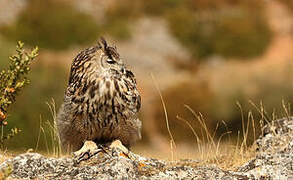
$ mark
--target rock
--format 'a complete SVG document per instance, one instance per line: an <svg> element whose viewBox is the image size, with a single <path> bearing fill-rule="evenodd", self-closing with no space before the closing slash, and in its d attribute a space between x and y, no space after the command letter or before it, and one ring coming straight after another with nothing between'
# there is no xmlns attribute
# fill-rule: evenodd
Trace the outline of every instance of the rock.
<svg viewBox="0 0 293 180"><path fill-rule="evenodd" d="M98 154L92 157L88 160L77 164L73 158L48 158L36 153L28 153L20 155L1 164L0 169L5 169L10 165L14 167L10 177L14 178L45 179L122 179L176 179L193 178L216 179L230 179L247 178L239 173L233 173L221 170L215 166L205 167L195 167L196 163L190 160L185 162L183 161L179 164L166 162L154 159L145 158L134 154L130 152L128 157L121 155L121 150L114 148L105 153Z"/></svg>
<svg viewBox="0 0 293 180"><path fill-rule="evenodd" d="M50 179L192 179L221 179L225 180L242 179L293 179L293 118L285 118L273 122L265 127L263 136L259 137L256 142L258 149L256 157L234 171L226 171L221 169L214 165L200 166L198 161L192 160L182 160L173 162L169 162L140 156L131 152L126 153L115 147L108 147L95 153L89 153L87 157L81 160L71 157L54 158L46 157L36 153L27 153L19 155L0 164L0 172L4 172L11 167L9 178Z"/></svg>
<svg viewBox="0 0 293 180"><path fill-rule="evenodd" d="M264 127L262 136L255 141L258 147L258 154L255 159L248 162L244 165L242 167L238 168L238 172L242 172L249 177L252 177L256 179L293 179L293 125L293 117L285 118L274 121L270 124Z"/></svg>

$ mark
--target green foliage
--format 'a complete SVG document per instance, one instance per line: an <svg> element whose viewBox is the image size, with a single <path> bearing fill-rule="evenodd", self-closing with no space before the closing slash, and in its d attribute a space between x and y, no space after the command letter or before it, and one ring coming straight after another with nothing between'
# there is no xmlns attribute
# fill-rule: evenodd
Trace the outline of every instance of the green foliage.
<svg viewBox="0 0 293 180"><path fill-rule="evenodd" d="M128 23L130 22L126 19L121 18L117 18L117 16L112 16L109 21L109 23L105 24L105 32L117 39L121 40L125 40L130 38L131 36L129 24Z"/></svg>
<svg viewBox="0 0 293 180"><path fill-rule="evenodd" d="M143 1L143 11L148 14L157 16L159 15L163 15L167 11L171 9L175 8L182 5L183 4L185 0L159 0L161 1L153 0L149 0L147 1Z"/></svg>
<svg viewBox="0 0 293 180"><path fill-rule="evenodd" d="M10 62L8 70L2 70L0 74L0 93L1 91L0 98L0 125L2 128L2 132L0 142L0 144L3 148L3 144L5 140L9 139L20 131L16 128L10 129L10 133L4 134L3 127L7 125L7 112L10 105L16 101L16 97L19 93L29 82L27 78L27 74L28 74L30 70L30 66L31 62L35 59L38 54L38 49L37 47L30 52L26 52L23 47L25 45L19 41L16 48L16 54L10 57L9 56Z"/></svg>
<svg viewBox="0 0 293 180"><path fill-rule="evenodd" d="M45 1L41 0L29 0L27 7L23 11L19 16L15 24L1 28L2 34L6 37L13 40L20 39L30 45L37 44L43 48L48 48L56 50L61 50L77 44L82 45L91 43L96 40L100 32L100 28L95 21L91 16L80 12L76 10L69 4L61 1L49 0Z"/></svg>
<svg viewBox="0 0 293 180"><path fill-rule="evenodd" d="M265 49L270 41L271 33L266 21L262 3L254 0L240 1L221 0L217 1L211 0L185 0L181 1L175 0L169 0L159 1L152 0L148 1L145 1L146 12L155 15L160 15L166 17L172 33L182 44L188 48L197 59L203 59L212 55L220 55L225 57L246 58L250 58L261 54Z"/></svg>
<svg viewBox="0 0 293 180"><path fill-rule="evenodd" d="M218 54L227 57L252 57L261 54L264 50L269 40L269 33L268 28L262 19L257 15L251 13L247 10L241 7L235 8L231 13L231 9L225 10L201 11L195 13L190 10L182 14L178 11L170 15L168 19L170 24L171 30L180 41L189 48L195 57L201 59L211 55ZM181 22L178 26L177 22Z"/></svg>
<svg viewBox="0 0 293 180"><path fill-rule="evenodd" d="M122 0L120 0L120 1L114 4L107 9L105 13L105 19L106 17L105 23L103 27L103 31L114 37L118 39L123 40L127 39L131 37L130 26L131 23L141 15L140 8L140 1Z"/></svg>

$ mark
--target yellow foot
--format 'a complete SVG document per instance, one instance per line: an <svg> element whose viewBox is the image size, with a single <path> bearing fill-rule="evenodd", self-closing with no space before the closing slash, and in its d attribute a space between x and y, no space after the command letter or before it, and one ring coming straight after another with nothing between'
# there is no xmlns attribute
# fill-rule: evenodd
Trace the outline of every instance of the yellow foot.
<svg viewBox="0 0 293 180"><path fill-rule="evenodd" d="M91 141L86 141L80 150L77 151L73 153L75 157L76 156L79 156L87 152L88 152L88 153L93 151L98 148L95 142Z"/></svg>
<svg viewBox="0 0 293 180"><path fill-rule="evenodd" d="M75 164L79 164L80 162L88 160L93 156L100 152L101 152L105 151L103 149L99 149L96 144L95 142L91 141L86 141L81 149L73 153L74 157Z"/></svg>
<svg viewBox="0 0 293 180"><path fill-rule="evenodd" d="M129 152L129 150L122 144L120 140L116 140L112 142L110 146L110 148L117 148L121 150L121 151L127 155Z"/></svg>
<svg viewBox="0 0 293 180"><path fill-rule="evenodd" d="M116 148L122 151L119 155L125 157L130 158L129 155L129 150L122 144L120 140L115 140L110 145L97 145L95 142L91 141L86 141L81 149L73 153L75 159L75 163L79 164L80 162L88 160L93 156L97 154L98 153L103 152L107 154L108 154L109 148L111 149Z"/></svg>
<svg viewBox="0 0 293 180"><path fill-rule="evenodd" d="M113 141L109 147L113 149L114 148L116 148L122 151L123 152L121 152L117 155L130 159L132 159L132 156L128 149L122 144L120 140L117 140Z"/></svg>

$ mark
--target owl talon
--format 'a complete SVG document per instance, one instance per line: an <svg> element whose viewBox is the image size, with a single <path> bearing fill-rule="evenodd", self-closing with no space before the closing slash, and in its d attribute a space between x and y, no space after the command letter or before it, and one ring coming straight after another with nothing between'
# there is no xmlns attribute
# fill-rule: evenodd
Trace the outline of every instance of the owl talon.
<svg viewBox="0 0 293 180"><path fill-rule="evenodd" d="M104 152L104 149L102 149L98 148L96 144L94 142L90 141L86 141L81 149L73 153L76 163L77 164L78 164L82 161L85 161L89 159L93 156L102 151Z"/></svg>
<svg viewBox="0 0 293 180"><path fill-rule="evenodd" d="M75 157L75 164L78 164L83 161L89 160L90 158L103 151L103 150L100 149L96 149L96 150L92 152L89 150L85 152L84 152L81 154Z"/></svg>
<svg viewBox="0 0 293 180"><path fill-rule="evenodd" d="M107 146L106 148L105 145L101 144L100 143L97 147L99 150L106 154L109 154L107 150Z"/></svg>
<svg viewBox="0 0 293 180"><path fill-rule="evenodd" d="M129 152L129 150L122 144L120 140L116 140L111 143L110 148L117 148L121 150L124 154L124 155L128 156Z"/></svg>
<svg viewBox="0 0 293 180"><path fill-rule="evenodd" d="M92 141L86 141L80 150L77 151L73 153L75 155L73 156L78 156L82 155L87 152L91 152L95 150L96 149L98 149L97 144Z"/></svg>
<svg viewBox="0 0 293 180"><path fill-rule="evenodd" d="M77 159L77 164L78 164L82 161L88 160L90 157L90 151L89 150L85 152L80 155Z"/></svg>

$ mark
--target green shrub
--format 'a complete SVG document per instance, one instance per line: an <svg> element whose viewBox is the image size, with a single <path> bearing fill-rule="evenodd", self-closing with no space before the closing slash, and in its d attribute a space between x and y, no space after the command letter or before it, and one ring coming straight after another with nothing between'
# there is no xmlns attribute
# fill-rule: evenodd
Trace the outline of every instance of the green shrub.
<svg viewBox="0 0 293 180"><path fill-rule="evenodd" d="M3 149L5 140L9 139L18 133L19 129L15 128L11 128L8 132L3 129L4 126L7 126L7 115L8 109L12 103L16 102L16 97L19 93L29 82L27 75L30 70L30 66L31 62L35 59L38 54L38 48L36 48L29 53L24 50L22 42L18 42L16 50L17 54L10 57L9 69L0 71L0 93L1 91L0 98L0 124L1 130L0 145Z"/></svg>
<svg viewBox="0 0 293 180"><path fill-rule="evenodd" d="M4 36L12 40L19 39L31 45L35 44L39 44L40 48L48 48L56 50L64 49L77 44L82 45L91 43L96 40L100 32L100 28L91 16L80 12L76 10L67 3L60 1L50 0L46 1L40 0L29 0L27 7L26 7L18 17L17 21L12 25L1 28L1 31Z"/></svg>
<svg viewBox="0 0 293 180"><path fill-rule="evenodd" d="M50 150L51 136L49 129L48 123L53 124L53 118L47 103L49 103L54 99L56 106L56 111L57 111L63 100L65 88L67 84L67 76L68 71L65 71L63 67L49 66L45 66L39 63L34 65L34 67L29 75L31 82L29 88L24 89L23 93L18 97L18 101L16 102L11 110L11 114L14 114L10 118L10 123L8 124L8 128L16 126L20 128L23 132L21 136L17 136L9 141L7 145L10 149L23 150L31 148L35 149L37 147L37 151L42 151L49 152ZM46 131L44 132L40 129L40 125ZM37 137L40 135L40 138Z"/></svg>
<svg viewBox="0 0 293 180"><path fill-rule="evenodd" d="M130 38L131 36L130 24L141 15L140 8L141 10L141 5L140 1L122 0L118 1L107 9L105 13L105 22L103 25L103 32L104 32L120 40L125 40Z"/></svg>
<svg viewBox="0 0 293 180"><path fill-rule="evenodd" d="M142 1L143 5L142 10L147 14L158 16L159 15L163 15L167 11L183 4L186 0L159 0L161 1L153 0L149 0L145 1Z"/></svg>
<svg viewBox="0 0 293 180"><path fill-rule="evenodd" d="M270 35L270 30L264 18L264 15L261 8L257 10L248 6L238 3L235 5L225 6L217 1L212 1L216 3L205 4L205 2L203 7L197 6L200 4L195 4L192 6L187 7L183 6L179 8L175 8L169 11L166 16L169 23L171 32L177 37L179 41L191 51L195 58L202 59L212 55L220 55L225 57L242 58L250 58L261 54L265 49L269 43L271 34ZM214 4L218 5L216 9Z"/></svg>
<svg viewBox="0 0 293 180"><path fill-rule="evenodd" d="M9 148L9 150L24 151L31 148L35 149L37 146L37 150L48 152L51 150L51 136L48 123L53 124L53 117L47 104L53 99L56 103L57 109L62 102L65 88L68 79L66 78L67 72L61 67L54 65L42 65L41 61L36 61L38 62L33 64L33 67L27 77L30 81L29 87L23 89L17 98L17 101L12 104L11 108L9 108L8 123L4 128L5 133L11 133L10 129L14 129L16 127L22 131L20 135L14 137L5 142L5 146ZM1 65L8 65L8 61L4 59L1 59ZM8 53L2 49L0 51L4 53L1 57ZM3 45L10 44L1 40L0 45L5 42ZM40 127L41 125L45 132L41 131ZM42 120L42 125L39 124ZM9 46L8 52L11 48ZM57 78L58 83L55 82Z"/></svg>
<svg viewBox="0 0 293 180"><path fill-rule="evenodd" d="M130 38L131 36L130 28L129 25L129 21L125 19L115 18L117 17L112 17L110 21L109 19L109 23L105 24L104 29L105 27L105 32L110 35L117 39L122 40L126 40Z"/></svg>

